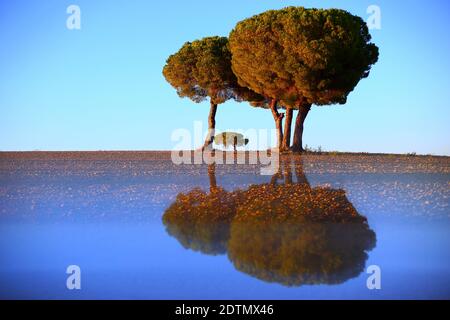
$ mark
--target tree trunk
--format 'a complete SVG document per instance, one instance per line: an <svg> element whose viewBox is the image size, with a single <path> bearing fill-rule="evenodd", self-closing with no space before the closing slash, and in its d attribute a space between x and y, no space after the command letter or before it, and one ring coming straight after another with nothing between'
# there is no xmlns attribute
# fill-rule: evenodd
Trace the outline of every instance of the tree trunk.
<svg viewBox="0 0 450 320"><path fill-rule="evenodd" d="M279 113L277 109L277 100L273 98L270 104L270 109L274 118L277 131L277 147L280 151L282 149L283 133L282 122L284 115L283 113Z"/></svg>
<svg viewBox="0 0 450 320"><path fill-rule="evenodd" d="M215 163L208 165L208 173L210 185L210 192L212 193L216 191L218 189L217 186L215 171Z"/></svg>
<svg viewBox="0 0 450 320"><path fill-rule="evenodd" d="M297 184L306 184L310 187L309 182L303 169L303 159L301 158L294 160L295 170L296 177L297 181Z"/></svg>
<svg viewBox="0 0 450 320"><path fill-rule="evenodd" d="M304 122L311 108L311 104L303 104L299 109L296 119L292 151L297 152L304 152L302 140L304 127Z"/></svg>
<svg viewBox="0 0 450 320"><path fill-rule="evenodd" d="M216 104L211 101L210 104L210 111L208 119L208 133L205 142L203 146L203 150L209 148L212 144L214 140L215 132L215 127L216 123L215 118L217 110L217 104Z"/></svg>
<svg viewBox="0 0 450 320"><path fill-rule="evenodd" d="M274 186L277 185L278 181L278 180L282 178L282 174L281 169L280 167L277 172L273 175L272 175L270 184Z"/></svg>
<svg viewBox="0 0 450 320"><path fill-rule="evenodd" d="M293 109L287 106L286 111L285 123L284 132L282 146L282 151L287 151L290 149L291 133L291 128L293 116Z"/></svg>
<svg viewBox="0 0 450 320"><path fill-rule="evenodd" d="M293 178L291 165L292 165L291 157L289 155L289 158L287 160L286 158L282 160L282 164L284 169L284 182L286 185L290 185L293 184Z"/></svg>

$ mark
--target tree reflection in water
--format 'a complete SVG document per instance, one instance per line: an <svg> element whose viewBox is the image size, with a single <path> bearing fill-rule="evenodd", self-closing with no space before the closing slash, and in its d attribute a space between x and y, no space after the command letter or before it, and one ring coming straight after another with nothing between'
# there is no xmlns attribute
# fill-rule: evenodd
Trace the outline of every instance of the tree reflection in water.
<svg viewBox="0 0 450 320"><path fill-rule="evenodd" d="M175 202L168 208L163 217L163 221L171 235L177 238L184 247L208 254L223 254L227 253L235 268L250 275L265 281L280 283L287 286L298 286L304 284L337 284L358 276L364 269L368 251L374 248L376 241L376 234L369 228L366 218L360 215L346 197L345 191L326 187L311 187L302 169L301 160L294 163L296 178L294 183L291 163L285 161L277 174L273 176L270 183L250 186L247 190L228 192L216 185L215 170L213 165L209 166L210 188L209 194L197 188L186 194L179 194Z"/></svg>
<svg viewBox="0 0 450 320"><path fill-rule="evenodd" d="M227 192L222 188L218 187L216 183L215 172L215 166L210 164L208 171L210 182L210 193L205 192L199 188L193 190L186 194L181 193L177 196L176 200L165 212L163 216L163 222L166 226L168 233L176 238L186 248L212 255L222 254L226 254L230 230L229 225L236 212L238 203L239 192Z"/></svg>

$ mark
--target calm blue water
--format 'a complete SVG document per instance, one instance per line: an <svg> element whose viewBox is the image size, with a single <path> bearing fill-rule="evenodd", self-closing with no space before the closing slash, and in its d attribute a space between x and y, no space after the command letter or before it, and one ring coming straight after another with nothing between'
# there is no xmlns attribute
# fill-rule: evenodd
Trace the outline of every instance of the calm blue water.
<svg viewBox="0 0 450 320"><path fill-rule="evenodd" d="M119 160L14 160L3 158L0 163L0 298L5 299L208 299L400 299L421 299L450 298L450 176L447 171L439 172L401 168L394 173L387 170L364 170L364 163L337 169L329 162L323 162L318 170L314 159L303 159L304 172L312 188L319 186L345 190L346 196L358 213L368 218L368 227L376 236L376 242L361 249L354 249L362 241L357 236L340 234L321 249L321 241L303 237L296 248L292 237L282 246L277 246L263 237L261 247L255 242L238 243L247 236L255 236L255 229L231 231L234 249L229 249L230 235L225 236L224 244L214 238L208 244L220 246L215 254L208 254L188 245L167 230L162 220L164 213L176 200L179 193L187 193L198 187L209 193L210 177L206 166L175 166L168 160ZM349 251L349 255L341 255L352 271L342 277L330 271L314 284L283 284L266 265L284 263L278 254L282 249L298 255L319 245L319 255L328 253L341 236L349 238L345 245L337 244L337 250ZM215 174L217 185L229 192L269 183L272 177L260 176L256 167L240 166L217 166ZM81 290L67 290L66 285L66 267L77 264L81 269ZM368 290L366 284L368 275L365 271L370 264L381 267L381 290ZM253 272L245 271L246 263L258 265L260 255L242 262L236 252L252 253L253 247L257 255L264 251L269 258ZM287 229L280 227L279 233L272 234L276 241L286 239ZM309 226L302 226L292 232L308 234ZM295 264L285 280L297 272ZM355 250L359 253L354 263L352 254ZM330 283L338 276L339 283ZM332 234L324 232L324 238Z"/></svg>

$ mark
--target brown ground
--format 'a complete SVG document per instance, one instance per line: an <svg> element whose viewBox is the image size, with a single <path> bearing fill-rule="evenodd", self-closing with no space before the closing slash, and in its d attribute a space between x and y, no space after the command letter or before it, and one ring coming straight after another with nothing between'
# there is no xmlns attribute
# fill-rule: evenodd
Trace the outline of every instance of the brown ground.
<svg viewBox="0 0 450 320"><path fill-rule="evenodd" d="M347 173L351 172L364 173L433 173L450 174L450 157L446 156L420 156L388 154L346 153L310 153L302 155L283 154L281 159L286 160L290 158L294 161L302 160L305 172L314 173ZM5 170L15 162L19 161L36 160L41 161L46 160L50 161L55 160L72 160L95 161L99 160L118 161L140 161L171 160L171 151L103 151L81 152L46 152L34 151L32 152L0 152L0 170ZM247 158L250 152L246 152Z"/></svg>

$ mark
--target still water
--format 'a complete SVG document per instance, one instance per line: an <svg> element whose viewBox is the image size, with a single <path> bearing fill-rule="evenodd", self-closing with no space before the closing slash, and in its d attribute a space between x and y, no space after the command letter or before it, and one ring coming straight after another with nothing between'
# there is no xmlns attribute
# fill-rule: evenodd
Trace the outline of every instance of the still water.
<svg viewBox="0 0 450 320"><path fill-rule="evenodd" d="M283 158L279 172L273 176L262 176L257 165L173 165L167 153L146 153L46 154L0 154L0 298L5 299L341 299L450 299L450 158L424 157L330 155L313 155ZM68 290L66 269L71 264L81 268L81 290ZM381 271L381 290L367 289L367 267L377 265Z"/></svg>

